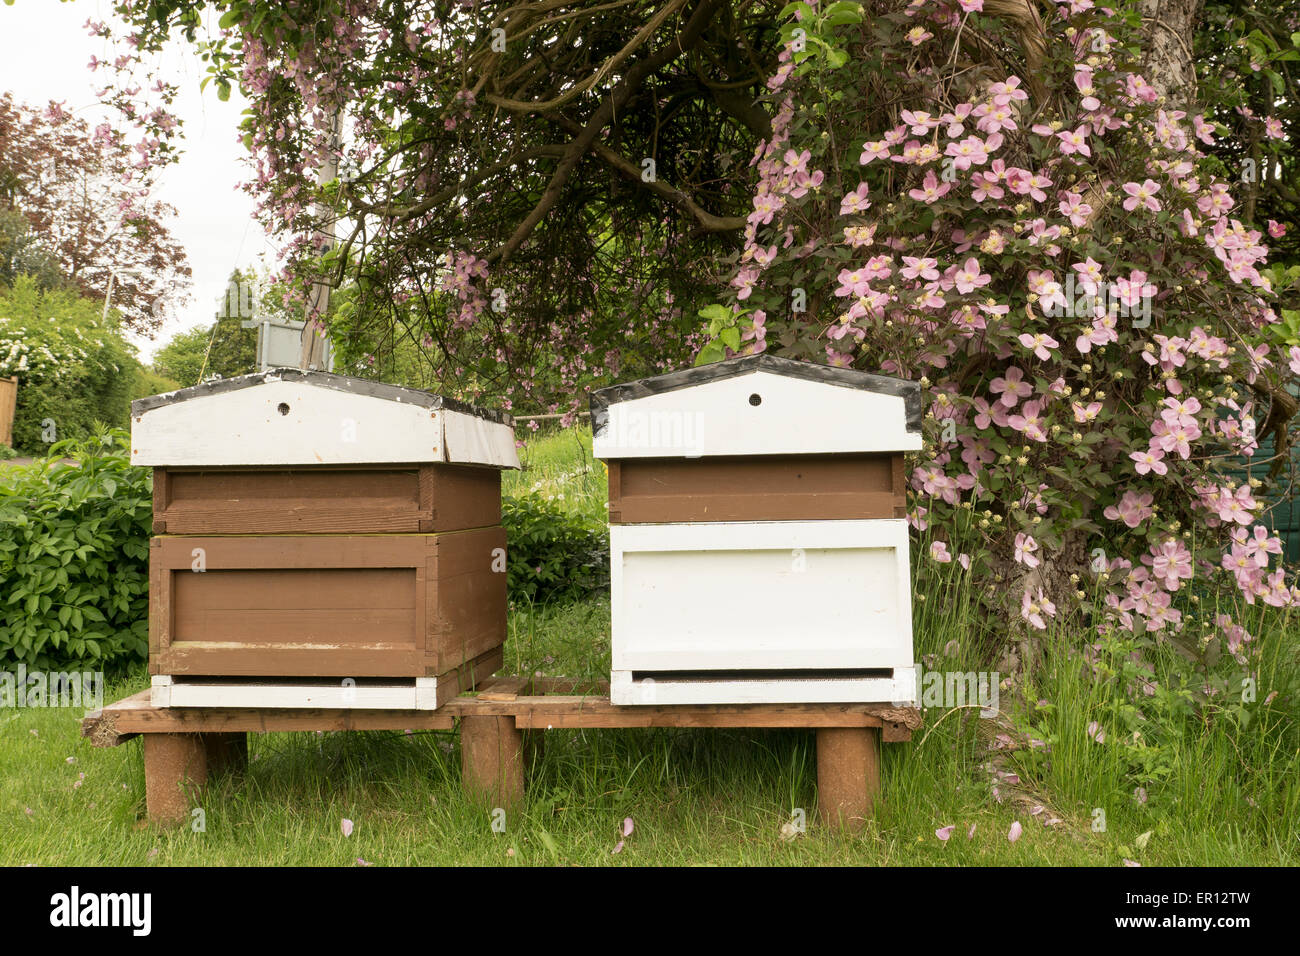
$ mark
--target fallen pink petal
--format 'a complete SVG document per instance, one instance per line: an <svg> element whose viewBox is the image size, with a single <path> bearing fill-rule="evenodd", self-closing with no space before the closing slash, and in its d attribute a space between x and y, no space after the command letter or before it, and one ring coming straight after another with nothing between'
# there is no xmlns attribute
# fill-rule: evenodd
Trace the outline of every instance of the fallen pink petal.
<svg viewBox="0 0 1300 956"><path fill-rule="evenodd" d="M612 850L612 854L619 854L623 849L625 844L623 840L620 840L615 846Z"/></svg>
<svg viewBox="0 0 1300 956"><path fill-rule="evenodd" d="M354 827L353 821L350 819L344 818L341 823L341 828L342 834L345 838L350 837L353 831Z"/></svg>
<svg viewBox="0 0 1300 956"><path fill-rule="evenodd" d="M623 820L622 835L626 838L632 834L634 827L634 823L632 817L628 817Z"/></svg>
<svg viewBox="0 0 1300 956"><path fill-rule="evenodd" d="M970 826L967 833L967 839L972 840L976 832L977 825L973 823Z"/></svg>
<svg viewBox="0 0 1300 956"><path fill-rule="evenodd" d="M1007 838L1012 843L1016 842L1020 837L1023 831L1023 828L1019 821L1015 821L1010 827Z"/></svg>
<svg viewBox="0 0 1300 956"><path fill-rule="evenodd" d="M949 825L935 830L935 834L938 839L945 842L950 838L955 828L955 825Z"/></svg>

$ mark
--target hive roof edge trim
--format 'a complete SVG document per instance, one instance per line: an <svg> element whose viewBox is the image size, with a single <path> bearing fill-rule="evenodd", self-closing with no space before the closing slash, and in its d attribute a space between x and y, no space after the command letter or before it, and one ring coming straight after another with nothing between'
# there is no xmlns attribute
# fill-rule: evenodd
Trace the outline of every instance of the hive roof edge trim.
<svg viewBox="0 0 1300 956"><path fill-rule="evenodd" d="M512 417L430 392L317 371L275 369L234 378L216 380L132 402L131 464L149 467L238 467L448 463L519 469Z"/></svg>
<svg viewBox="0 0 1300 956"><path fill-rule="evenodd" d="M713 363L605 387L591 392L589 402L593 434L599 436L606 430L611 405L759 372L765 372L840 387L894 396L903 399L906 415L906 430L910 433L921 432L922 408L920 384L909 380L867 372L787 359L764 352L747 356L739 356Z"/></svg>
<svg viewBox="0 0 1300 956"><path fill-rule="evenodd" d="M131 405L131 415L136 416L158 407L275 381L296 381L321 387L428 408L459 412L514 427L514 418L507 413L485 408L425 390L387 384L328 372L290 368L278 368L231 378L219 379L134 400Z"/></svg>

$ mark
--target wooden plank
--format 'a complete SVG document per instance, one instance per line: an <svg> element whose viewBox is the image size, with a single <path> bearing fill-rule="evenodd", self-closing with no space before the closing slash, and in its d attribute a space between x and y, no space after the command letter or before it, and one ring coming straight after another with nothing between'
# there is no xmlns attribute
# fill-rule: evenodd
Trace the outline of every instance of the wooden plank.
<svg viewBox="0 0 1300 956"><path fill-rule="evenodd" d="M449 729L458 717L512 717L518 729L560 729L674 727L709 728L885 728L885 741L902 741L923 724L918 710L878 705L686 705L667 707L617 707L602 696L517 697L506 701L463 696L447 702L436 711L374 712L331 710L296 711L209 709L200 711L154 708L147 690L104 707L100 715L83 719L82 734L96 746L113 746L134 734L189 732L261 732L426 729Z"/></svg>
<svg viewBox="0 0 1300 956"><path fill-rule="evenodd" d="M15 376L7 378L0 378L0 443L13 447L12 429L16 410L16 401L18 380Z"/></svg>
<svg viewBox="0 0 1300 956"><path fill-rule="evenodd" d="M289 534L430 533L488 526L500 524L500 472L497 468L442 464L395 466L384 468L357 466L281 468L157 468L155 474L171 484L167 496L155 495L155 522L173 534Z"/></svg>
<svg viewBox="0 0 1300 956"><path fill-rule="evenodd" d="M422 563L426 536L414 534L404 535L274 535L241 537L227 536L160 537L160 558L168 568L190 570L195 559L193 550L202 549L207 570L263 568L410 568Z"/></svg>
<svg viewBox="0 0 1300 956"><path fill-rule="evenodd" d="M157 673L181 676L281 677L379 677L426 676L430 669L429 658L418 648L365 645L350 646L322 644L312 645L290 645L262 642L253 644L229 642L187 642L167 647L158 657Z"/></svg>
<svg viewBox="0 0 1300 956"><path fill-rule="evenodd" d="M166 514L169 502L169 483L167 470L162 468L153 468L152 472L153 494L153 534L164 534L167 530Z"/></svg>
<svg viewBox="0 0 1300 956"><path fill-rule="evenodd" d="M507 630L507 574L493 569L498 552L503 554L507 544L505 529L496 527L439 535L430 539L431 594L430 651L436 650L438 670L445 672L505 642Z"/></svg>
<svg viewBox="0 0 1300 956"><path fill-rule="evenodd" d="M268 677L409 677L445 675L505 643L506 575L493 570L495 552L506 545L504 529L499 527L426 535L167 536L155 539L151 550L151 674ZM193 570L196 551L202 555L204 571Z"/></svg>
<svg viewBox="0 0 1300 956"><path fill-rule="evenodd" d="M487 681L492 679L491 675L502 667L504 659L503 647L496 646L473 660L439 676L437 686L437 706L441 708L461 694L471 690Z"/></svg>
<svg viewBox="0 0 1300 956"><path fill-rule="evenodd" d="M901 465L902 455L861 454L857 455L793 455L748 457L626 459L611 466L609 509L611 524L746 521L835 520L893 518L906 501L893 485L894 461Z"/></svg>
<svg viewBox="0 0 1300 956"><path fill-rule="evenodd" d="M912 719L909 712L885 705L839 704L623 706L612 704L607 697L574 695L526 696L497 701L490 692L473 697L461 697L447 703L442 710L457 715L514 715L520 728L673 727L880 727L887 723L914 719L919 727L919 715Z"/></svg>
<svg viewBox="0 0 1300 956"><path fill-rule="evenodd" d="M132 736L177 733L207 733L404 730L452 729L455 725L452 715L439 711L262 710L219 708L197 710L152 707L148 690L105 707L98 716L85 718L82 723L82 735L99 747L115 746Z"/></svg>

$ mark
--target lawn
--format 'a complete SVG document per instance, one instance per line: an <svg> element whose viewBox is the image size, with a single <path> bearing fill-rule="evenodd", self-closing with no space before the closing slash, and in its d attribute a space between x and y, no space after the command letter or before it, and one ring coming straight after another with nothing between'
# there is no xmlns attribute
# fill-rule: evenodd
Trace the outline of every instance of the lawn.
<svg viewBox="0 0 1300 956"><path fill-rule="evenodd" d="M56 710L0 710L0 863L54 865L416 865L627 864L924 865L1295 865L1300 859L1300 741L1295 702L1300 673L1293 614L1258 632L1263 652L1256 703L1245 711L1231 707L1185 712L1156 698L1137 717L1123 706L1103 653L1100 676L1083 679L1085 634L1052 634L1038 679L1021 694L1004 693L1001 718L981 721L972 709L930 708L913 742L883 748L883 805L863 834L851 838L815 826L815 756L811 732L724 730L550 731L541 758L530 771L527 809L494 833L490 816L461 798L457 736L453 732L250 735L250 765L242 779L217 778L202 796L203 827L160 831L139 822L144 812L144 774L139 743L98 750L79 738L79 712ZM609 668L608 602L596 597L566 607L513 607L505 665L510 672L602 678ZM522 452L526 469L507 478L507 494L537 490L593 516L604 508L604 472L591 458L589 432L542 433ZM955 563L943 589L916 604L917 654L938 670L982 670L971 650L987 635ZM148 686L143 666L117 680L107 696L112 700ZM1158 665L1156 680L1173 687L1172 658ZM782 838L782 826L804 815L807 830ZM615 854L625 817L635 828ZM1095 721L1108 729L1100 743L1088 727ZM1014 843L1007 837L1016 822L1023 833ZM946 842L934 831L954 826Z"/></svg>

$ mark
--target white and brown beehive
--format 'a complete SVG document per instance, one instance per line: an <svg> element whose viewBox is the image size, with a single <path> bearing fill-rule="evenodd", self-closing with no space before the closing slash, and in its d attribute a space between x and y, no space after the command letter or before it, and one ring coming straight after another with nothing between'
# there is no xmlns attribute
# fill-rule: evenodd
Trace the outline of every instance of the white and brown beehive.
<svg viewBox="0 0 1300 956"><path fill-rule="evenodd" d="M915 694L903 452L921 449L919 385L898 379L798 362L760 354L605 388L592 393L594 455L608 463L611 540L612 663L611 698L615 704L688 704L911 701Z"/></svg>
<svg viewBox="0 0 1300 956"><path fill-rule="evenodd" d="M132 407L132 463L154 468L154 528L150 556L150 667L158 706L256 706L430 709L500 667L506 628L505 533L500 520L500 471L518 466L511 419L432 394L328 373L280 369L201 385L136 401Z"/></svg>

